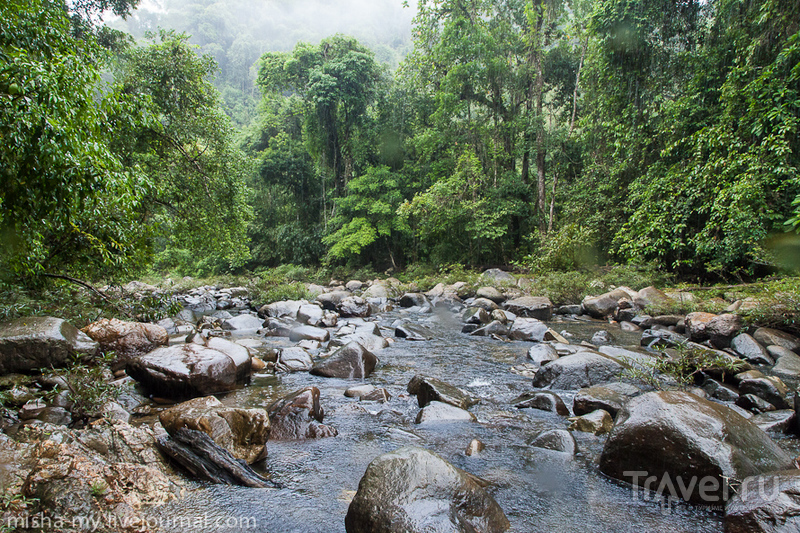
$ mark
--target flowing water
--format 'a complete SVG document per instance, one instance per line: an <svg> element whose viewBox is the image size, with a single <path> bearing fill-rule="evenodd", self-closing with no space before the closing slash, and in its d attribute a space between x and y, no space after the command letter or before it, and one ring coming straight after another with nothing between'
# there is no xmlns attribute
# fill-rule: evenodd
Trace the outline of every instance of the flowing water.
<svg viewBox="0 0 800 533"><path fill-rule="evenodd" d="M403 316L433 328L434 340L423 342L400 340L377 354L381 363L365 382L388 389L393 398L386 404L362 402L344 396L344 391L359 382L311 376L307 373L255 376L249 386L221 398L227 406L262 407L298 389L312 385L320 388L326 423L339 429L338 437L307 441L268 443L269 458L257 467L283 486L281 490L199 485L185 497L156 510L153 518L166 531L344 532L344 515L368 464L379 455L410 444L431 449L456 466L492 482L489 490L503 509L512 525L510 531L524 533L585 532L722 532L722 515L712 510L654 500L599 474L596 462L606 438L575 432L580 452L574 459L564 459L561 454L528 446L529 441L544 430L568 427L567 419L541 410L515 409L510 401L532 388L531 379L510 371L525 355L531 343L503 341L462 335L457 317L449 315L418 315L395 311L379 318L385 336L392 336L391 322ZM415 425L417 399L406 392L406 384L417 373L445 380L483 399L472 411L480 421ZM574 335L573 341L588 340L593 332L608 325L568 322L553 324L555 331L566 330ZM485 443L486 449L476 456L466 456L465 449L474 437ZM618 329L612 332L620 345L637 344L640 334L623 334ZM569 393L561 395L569 407L573 401Z"/></svg>

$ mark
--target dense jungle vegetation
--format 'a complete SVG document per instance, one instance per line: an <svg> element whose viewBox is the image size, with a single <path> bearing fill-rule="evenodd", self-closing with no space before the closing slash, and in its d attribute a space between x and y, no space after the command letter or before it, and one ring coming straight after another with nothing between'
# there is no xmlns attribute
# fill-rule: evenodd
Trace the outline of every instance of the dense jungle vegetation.
<svg viewBox="0 0 800 533"><path fill-rule="evenodd" d="M400 20L414 12L397 1L346 4L317 1L220 2L213 0L166 0L159 11L136 11L139 0L5 0L0 6L0 218L3 281L34 287L55 276L93 280L128 278L150 271L198 274L249 272L281 265L385 269L418 265L511 266L536 272L578 270L598 264L635 264L705 280L753 278L799 262L782 256L776 242L791 241L800 225L800 4L793 0L419 0L410 34ZM373 23L349 34L326 34L321 20L335 21L342 32L371 4Z"/></svg>

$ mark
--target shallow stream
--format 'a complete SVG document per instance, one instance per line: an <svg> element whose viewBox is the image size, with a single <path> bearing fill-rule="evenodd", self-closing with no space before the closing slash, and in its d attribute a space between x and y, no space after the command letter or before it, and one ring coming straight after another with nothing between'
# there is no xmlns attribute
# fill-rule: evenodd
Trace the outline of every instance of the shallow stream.
<svg viewBox="0 0 800 533"><path fill-rule="evenodd" d="M366 467L376 456L412 444L433 450L454 465L491 482L489 489L512 523L511 531L523 533L588 532L722 532L722 514L685 504L667 504L634 494L632 488L599 475L596 462L606 438L575 432L580 452L574 459L564 459L561 454L530 446L526 443L544 430L568 427L567 419L541 410L514 408L510 401L532 388L531 379L510 371L524 358L531 342L507 342L461 334L457 317L449 314L423 315L395 311L379 317L384 336L393 337L392 321L403 316L431 327L435 336L431 341L419 342L400 340L377 354L381 363L365 382L388 389L393 398L387 403L362 402L344 396L344 391L359 382L311 376L307 373L254 376L249 386L220 398L227 406L263 407L298 389L312 385L320 388L326 423L339 429L338 437L317 440L268 443L268 458L257 467L285 488L279 489L257 489L223 486L200 486L179 500L155 510L153 517L164 531L186 531L189 524L197 531L330 532L345 532L344 517ZM406 385L417 373L445 380L483 399L472 411L480 422L414 424L418 408L416 397L407 394ZM561 322L552 324L553 329L573 334L572 342L588 340L597 329L609 329L604 323ZM611 329L619 345L638 344L640 333L627 334ZM467 456L464 452L473 437L487 445L479 455ZM267 340L276 346L288 345L288 340ZM571 393L561 395L571 407Z"/></svg>

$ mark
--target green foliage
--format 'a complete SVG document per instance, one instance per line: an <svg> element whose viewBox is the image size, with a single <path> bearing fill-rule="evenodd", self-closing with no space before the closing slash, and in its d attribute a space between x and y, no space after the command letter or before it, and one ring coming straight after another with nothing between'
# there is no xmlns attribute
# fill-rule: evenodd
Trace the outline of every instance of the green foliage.
<svg viewBox="0 0 800 533"><path fill-rule="evenodd" d="M144 181L136 169L126 169L111 149L108 128L116 116L131 117L131 99L103 86L99 72L107 57L90 36L83 40L71 36L69 20L60 4L47 1L13 1L0 5L0 138L4 139L0 153L0 232L2 236L2 266L5 274L35 282L43 272L71 271L77 274L95 275L100 270L111 272L138 266L147 250L146 241L149 229L136 223Z"/></svg>
<svg viewBox="0 0 800 533"><path fill-rule="evenodd" d="M718 372L734 374L743 370L745 363L726 354L722 354L716 351L699 348L679 348L674 356L658 357L625 370L624 376L636 380L658 389L664 389L693 386L698 376L707 371L712 370Z"/></svg>
<svg viewBox="0 0 800 533"><path fill-rule="evenodd" d="M105 496L109 492L109 487L107 483L101 479L92 481L90 485L90 492L91 496L98 498Z"/></svg>
<svg viewBox="0 0 800 533"><path fill-rule="evenodd" d="M579 304L582 300L590 291L591 275L585 272L577 271L569 271L565 272L553 271L534 278L530 289L532 295L548 297L554 305Z"/></svg>
<svg viewBox="0 0 800 533"><path fill-rule="evenodd" d="M304 278L308 271L304 268L293 265L286 265L276 269L263 269L259 270L257 277L248 283L251 294L251 299L256 307L277 301L310 299L310 295L304 283L290 280L297 278Z"/></svg>
<svg viewBox="0 0 800 533"><path fill-rule="evenodd" d="M738 311L748 325L774 328L800 335L800 278L795 277L782 279L768 284L758 286L758 292L751 296L757 301L754 307Z"/></svg>
<svg viewBox="0 0 800 533"><path fill-rule="evenodd" d="M70 409L74 419L82 420L100 417L102 408L106 403L116 400L120 392L119 387L109 382L111 375L107 365L114 357L114 353L108 353L89 362L79 357L74 358L66 368L61 370L45 369L43 373L50 372L62 378L68 387L67 396L72 405Z"/></svg>
<svg viewBox="0 0 800 533"><path fill-rule="evenodd" d="M553 271L572 271L584 268L590 268L597 264L597 254L593 247L593 243L595 239L595 232L589 228L575 223L563 226L556 232L546 236L536 252L522 258L517 265L536 273L541 273Z"/></svg>

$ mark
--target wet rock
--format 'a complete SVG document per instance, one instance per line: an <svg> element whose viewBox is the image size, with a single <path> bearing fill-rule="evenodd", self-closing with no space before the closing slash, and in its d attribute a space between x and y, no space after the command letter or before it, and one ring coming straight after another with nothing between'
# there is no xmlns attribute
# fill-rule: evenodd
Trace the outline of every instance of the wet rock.
<svg viewBox="0 0 800 533"><path fill-rule="evenodd" d="M297 314L297 320L299 323L315 327L319 327L323 325L323 315L324 317L323 309L318 305L310 304L306 304L299 307Z"/></svg>
<svg viewBox="0 0 800 533"><path fill-rule="evenodd" d="M292 328L290 324L281 320L274 318L268 318L263 324L264 328L258 332L268 337L289 337L291 333Z"/></svg>
<svg viewBox="0 0 800 533"><path fill-rule="evenodd" d="M723 401L736 401L739 397L739 392L730 386L719 382L711 378L707 378L703 383L702 388L705 393L710 397Z"/></svg>
<svg viewBox="0 0 800 533"><path fill-rule="evenodd" d="M290 341L295 342L302 340L315 340L321 342L327 342L330 338L330 333L328 330L311 326L301 326L291 330L289 337Z"/></svg>
<svg viewBox="0 0 800 533"><path fill-rule="evenodd" d="M794 409L783 409L774 411L761 413L753 416L750 420L759 426L762 430L771 432L782 433L787 433L795 422L796 418Z"/></svg>
<svg viewBox="0 0 800 533"><path fill-rule="evenodd" d="M369 376L373 371L378 361L377 357L366 349L360 344L356 342L351 342L336 351L333 355L321 361L314 365L310 372L313 375L349 379L361 379Z"/></svg>
<svg viewBox="0 0 800 533"><path fill-rule="evenodd" d="M547 321L551 320L553 311L553 304L547 297L521 297L506 302L504 308L509 311L520 317L534 318L543 321Z"/></svg>
<svg viewBox="0 0 800 533"><path fill-rule="evenodd" d="M278 356L276 364L276 371L289 373L310 371L314 366L312 358L308 351L299 347L289 347L281 350Z"/></svg>
<svg viewBox="0 0 800 533"><path fill-rule="evenodd" d="M743 480L740 490L728 503L725 510L724 528L726 533L786 533L800 531L800 503L797 496L800 491L800 470L794 469L785 471L750 477Z"/></svg>
<svg viewBox="0 0 800 533"><path fill-rule="evenodd" d="M739 386L740 394L753 394L765 400L773 405L778 409L786 409L790 407L789 403L786 399L789 391L785 384L777 377L770 376L770 377L747 379L740 381Z"/></svg>
<svg viewBox="0 0 800 533"><path fill-rule="evenodd" d="M186 428L180 428L170 436L162 435L157 438L156 443L159 449L200 479L218 484L241 485L253 488L261 488L274 487L272 483L257 473L245 463L235 458L229 451L218 444L205 432Z"/></svg>
<svg viewBox="0 0 800 533"><path fill-rule="evenodd" d="M433 401L446 403L462 409L466 409L478 403L479 399L474 398L466 392L456 387L435 378L426 377L419 375L415 375L410 381L407 386L408 393L417 396L418 403L419 407L424 407Z"/></svg>
<svg viewBox="0 0 800 533"><path fill-rule="evenodd" d="M304 301L280 301L262 306L259 310L259 315L263 317L295 319L301 306L308 303Z"/></svg>
<svg viewBox="0 0 800 533"><path fill-rule="evenodd" d="M613 426L613 417L603 409L599 409L585 415L573 419L569 429L597 435L604 434L610 432Z"/></svg>
<svg viewBox="0 0 800 533"><path fill-rule="evenodd" d="M450 533L467 533L471 532L500 533L511 527L501 508L484 489L485 482L455 467L437 455L422 448L406 447L381 456L371 462L360 482L358 490L349 507L345 520L346 532L351 533L371 531L387 533L421 533L425 532Z"/></svg>
<svg viewBox="0 0 800 533"><path fill-rule="evenodd" d="M418 293L406 293L399 299L398 304L402 307L406 308L415 307L423 307L428 305L428 301L424 294Z"/></svg>
<svg viewBox="0 0 800 533"><path fill-rule="evenodd" d="M533 392L526 392L511 402L517 408L532 408L552 412L562 416L569 416L570 413L560 396L550 391L535 391Z"/></svg>
<svg viewBox="0 0 800 533"><path fill-rule="evenodd" d="M775 364L773 360L768 354L764 347L750 335L743 333L733 338L731 342L731 348L741 357L751 363L759 365L770 365Z"/></svg>
<svg viewBox="0 0 800 533"><path fill-rule="evenodd" d="M548 331L548 327L545 323L533 318L518 318L513 324L508 333L509 338L513 340L526 341L536 341L541 342L545 340L545 335Z"/></svg>
<svg viewBox="0 0 800 533"><path fill-rule="evenodd" d="M507 312L500 309L498 309L491 312L491 320L500 322L503 324L507 324L508 322L512 322L517 318L512 313L510 317L509 315L511 313L505 313Z"/></svg>
<svg viewBox="0 0 800 533"><path fill-rule="evenodd" d="M339 433L335 428L320 423L324 420L324 411L320 404L320 391L315 387L308 387L297 391L271 404L267 410L270 419L271 431L270 436L271 440L300 440L335 436Z"/></svg>
<svg viewBox="0 0 800 533"><path fill-rule="evenodd" d="M557 360L559 356L557 350L552 345L539 343L532 346L529 349L526 356L528 361L532 362L536 365L541 366L549 363L549 362Z"/></svg>
<svg viewBox="0 0 800 533"><path fill-rule="evenodd" d="M249 314L242 314L235 317L228 319L222 321L222 329L230 331L255 331L261 328L263 324L263 321L257 317Z"/></svg>
<svg viewBox="0 0 800 533"><path fill-rule="evenodd" d="M685 319L685 323L686 331L692 341L699 342L709 340L715 347L722 348L730 346L731 341L739 332L743 326L743 322L741 316L734 314L729 314L717 315L701 312L694 312L687 315Z"/></svg>
<svg viewBox="0 0 800 533"><path fill-rule="evenodd" d="M531 446L537 447L573 455L577 452L577 444L574 437L571 432L563 429L553 429L540 434L530 442Z"/></svg>
<svg viewBox="0 0 800 533"><path fill-rule="evenodd" d="M350 296L350 297L343 299L337 307L338 313L343 317L369 317L371 313L371 309L369 303L363 298L356 296Z"/></svg>
<svg viewBox="0 0 800 533"><path fill-rule="evenodd" d="M611 477L638 485L644 484L647 477L655 476L660 484L666 475L674 483L679 475L684 481L696 476L698 483L673 496L699 503L720 504L729 479L742 479L759 473L790 468L793 461L758 426L727 407L684 392L667 391L647 393L633 399L618 413L616 424L605 445L600 460L600 470ZM699 483L705 476L711 476L703 484Z"/></svg>
<svg viewBox="0 0 800 533"><path fill-rule="evenodd" d="M384 388L379 388L367 394L360 396L360 401L369 402L374 402L385 403L389 401L392 397L390 393Z"/></svg>
<svg viewBox="0 0 800 533"><path fill-rule="evenodd" d="M164 504L176 498L184 487L184 482L177 476L172 475L166 461L154 446L154 434L149 428L132 426L122 422L98 421L82 431L44 424L40 427L31 427L26 436L31 444L24 448L12 441L3 443L6 454L14 445L22 455L17 461L26 463L30 469L19 492L29 498L37 498L53 524L71 524L91 520L99 531L117 531L123 517L134 523L145 523L147 509ZM94 497L98 486L105 492L102 498Z"/></svg>
<svg viewBox="0 0 800 533"><path fill-rule="evenodd" d="M756 414L763 413L776 410L775 406L763 399L753 394L743 394L736 400L735 404L740 407Z"/></svg>
<svg viewBox="0 0 800 533"><path fill-rule="evenodd" d="M648 329L643 332L640 344L645 347L652 348L677 347L685 345L688 341L686 337L675 332L667 330Z"/></svg>
<svg viewBox="0 0 800 533"><path fill-rule="evenodd" d="M21 407L18 413L19 420L27 420L36 418L47 406L47 403L42 399L35 399L27 402Z"/></svg>
<svg viewBox="0 0 800 533"><path fill-rule="evenodd" d="M485 444L477 439L473 439L466 448L465 453L468 456L472 456L477 455L485 449Z"/></svg>
<svg viewBox="0 0 800 533"><path fill-rule="evenodd" d="M64 320L50 317L27 317L0 324L0 375L17 372L25 373L45 368L63 366L72 356L93 355L97 352L98 344L85 334Z"/></svg>
<svg viewBox="0 0 800 533"><path fill-rule="evenodd" d="M428 328L422 325L404 321L396 326L395 331L395 337L402 338L412 341L421 341L430 340L433 336L432 331Z"/></svg>
<svg viewBox="0 0 800 533"><path fill-rule="evenodd" d="M616 417L618 411L632 398L640 394L641 390L637 387L630 384L619 382L614 382L603 385L599 385L579 390L573 400L573 411L575 415L584 415L592 412L596 410L601 409L609 413L612 417Z"/></svg>
<svg viewBox="0 0 800 533"><path fill-rule="evenodd" d="M389 341L385 338L363 329L334 340L339 342L343 346L352 342L356 342L362 345L367 350L373 353L377 352L389 346ZM333 340L329 346L333 345L334 341Z"/></svg>
<svg viewBox="0 0 800 533"><path fill-rule="evenodd" d="M783 347L775 345L767 346L767 352L777 360L771 371L776 374L792 378L797 378L800 374L800 356L789 350Z"/></svg>
<svg viewBox="0 0 800 533"><path fill-rule="evenodd" d="M502 322L495 320L486 325L475 330L469 333L474 336L485 336L489 337L494 336L505 336L509 334L509 329L507 325Z"/></svg>
<svg viewBox="0 0 800 533"><path fill-rule="evenodd" d="M464 324L464 325L461 330L461 333L466 334L471 334L481 328L479 324Z"/></svg>
<svg viewBox="0 0 800 533"><path fill-rule="evenodd" d="M495 310L500 308L499 306L491 300L484 298L476 298L470 302L469 301L469 306L481 308L490 313Z"/></svg>
<svg viewBox="0 0 800 533"><path fill-rule="evenodd" d="M578 304L571 304L569 305L564 305L557 308L556 314L563 315L580 315L583 310L582 306Z"/></svg>
<svg viewBox="0 0 800 533"><path fill-rule="evenodd" d="M68 410L62 407L46 407L36 415L35 420L57 426L69 426L73 421L72 416Z"/></svg>
<svg viewBox="0 0 800 533"><path fill-rule="evenodd" d="M485 298L490 300L497 304L500 304L506 300L505 296L501 293L496 288L492 287L480 287L476 292L476 298Z"/></svg>
<svg viewBox="0 0 800 533"><path fill-rule="evenodd" d="M249 379L250 357L246 348L221 339L208 339L208 347L193 343L159 348L148 354L131 359L126 366L127 373L146 388L158 395L170 398L180 398L202 396L228 391Z"/></svg>
<svg viewBox="0 0 800 533"><path fill-rule="evenodd" d="M620 323L620 328L622 331L629 332L634 332L639 331L642 329L640 327L630 322L624 321Z"/></svg>
<svg viewBox="0 0 800 533"><path fill-rule="evenodd" d="M473 421L477 420L475 415L464 409L445 403L437 401L432 401L420 410L416 418L415 423L420 424L424 423L445 422L468 421Z"/></svg>
<svg viewBox="0 0 800 533"><path fill-rule="evenodd" d="M349 388L345 391L344 395L347 397L356 398L360 398L373 392L377 389L375 386L368 384L358 386Z"/></svg>
<svg viewBox="0 0 800 533"><path fill-rule="evenodd" d="M126 423L130 422L131 414L123 406L116 402L110 401L107 402L101 407L100 412L103 418L113 421L120 421Z"/></svg>
<svg viewBox="0 0 800 533"><path fill-rule="evenodd" d="M469 307L464 312L462 316L462 321L468 324L474 324L479 325L488 323L492 320L489 313L485 309L478 307Z"/></svg>
<svg viewBox="0 0 800 533"><path fill-rule="evenodd" d="M89 325L81 330L98 343L103 351L114 351L117 357L123 359L145 354L161 346L167 345L169 341L169 336L165 328L154 324L121 321L117 319L102 319ZM256 328L262 327L260 319Z"/></svg>
<svg viewBox="0 0 800 533"><path fill-rule="evenodd" d="M316 299L323 309L331 311L337 311L340 304L346 299L352 296L350 292L343 290L338 290L318 295Z"/></svg>
<svg viewBox="0 0 800 533"><path fill-rule="evenodd" d="M548 329L544 335L544 341L550 341L558 343L564 345L568 345L570 344L565 335L561 334L566 334L566 331L562 331L560 334L551 329Z"/></svg>
<svg viewBox="0 0 800 533"><path fill-rule="evenodd" d="M734 381L738 383L739 382L748 379L753 379L765 377L765 374L758 370L749 370L747 371L739 372L733 376Z"/></svg>
<svg viewBox="0 0 800 533"><path fill-rule="evenodd" d="M630 299L632 295L622 289L616 289L599 296L588 296L583 299L582 304L583 309L590 315L595 318L605 318L613 314L619 306L619 300L625 298Z"/></svg>
<svg viewBox="0 0 800 533"><path fill-rule="evenodd" d="M652 286L649 286L638 291L633 300L634 304L638 306L639 308L644 309L650 306L664 306L673 304L674 300L668 296L662 291Z"/></svg>
<svg viewBox="0 0 800 533"><path fill-rule="evenodd" d="M182 427L207 433L215 443L231 452L237 458L252 464L266 457L266 445L270 432L269 418L265 409L248 409L225 407L216 397L210 396L184 402L162 412L159 416L159 420L168 433L174 436Z"/></svg>
<svg viewBox="0 0 800 533"><path fill-rule="evenodd" d="M533 381L534 387L541 388L545 387L563 390L579 389L612 381L625 371L626 366L615 359L595 352L584 351L563 357L544 366L537 373Z"/></svg>
<svg viewBox="0 0 800 533"><path fill-rule="evenodd" d="M609 345L614 342L614 338L609 332L604 330L601 330L594 333L590 341L590 343L596 346L600 346Z"/></svg>
<svg viewBox="0 0 800 533"><path fill-rule="evenodd" d="M481 274L481 278L495 282L515 284L516 280L513 275L500 269L493 268L485 271Z"/></svg>
<svg viewBox="0 0 800 533"><path fill-rule="evenodd" d="M765 346L777 345L794 352L800 351L800 339L788 333L769 328L759 328L753 333L753 338Z"/></svg>

